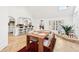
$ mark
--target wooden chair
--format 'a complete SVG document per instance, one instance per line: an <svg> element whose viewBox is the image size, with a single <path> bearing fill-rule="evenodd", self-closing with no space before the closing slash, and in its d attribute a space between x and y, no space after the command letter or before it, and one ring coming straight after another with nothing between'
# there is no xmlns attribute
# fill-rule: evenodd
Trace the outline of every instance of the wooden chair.
<svg viewBox="0 0 79 59"><path fill-rule="evenodd" d="M44 45L43 43L44 47L44 52L53 52L56 40L54 32L53 34L50 34L48 40L44 40Z"/></svg>

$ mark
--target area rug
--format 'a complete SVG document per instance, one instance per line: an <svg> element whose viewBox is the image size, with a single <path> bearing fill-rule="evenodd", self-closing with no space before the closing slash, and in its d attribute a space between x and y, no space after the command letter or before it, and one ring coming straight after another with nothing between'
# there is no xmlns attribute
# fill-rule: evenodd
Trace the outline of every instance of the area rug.
<svg viewBox="0 0 79 59"><path fill-rule="evenodd" d="M17 52L38 52L38 44L34 42L30 44L26 47L24 47L20 50ZM50 50L46 47L45 46L43 51L46 52L50 52Z"/></svg>

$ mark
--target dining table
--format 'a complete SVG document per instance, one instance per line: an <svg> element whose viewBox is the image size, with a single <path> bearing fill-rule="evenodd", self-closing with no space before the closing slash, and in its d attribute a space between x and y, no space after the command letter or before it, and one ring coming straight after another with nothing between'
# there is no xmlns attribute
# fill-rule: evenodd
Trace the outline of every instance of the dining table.
<svg viewBox="0 0 79 59"><path fill-rule="evenodd" d="M34 31L27 33L26 37L27 35L27 40L26 38L27 42L27 45L29 45L30 41L32 38L36 38L37 39L39 44L38 45L38 52L43 52L43 44L45 37L50 33L47 31Z"/></svg>

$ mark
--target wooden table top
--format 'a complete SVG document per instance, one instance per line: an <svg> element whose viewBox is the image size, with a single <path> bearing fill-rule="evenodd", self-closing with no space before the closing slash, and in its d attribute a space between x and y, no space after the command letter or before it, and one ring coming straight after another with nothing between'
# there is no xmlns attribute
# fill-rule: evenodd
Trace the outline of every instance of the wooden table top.
<svg viewBox="0 0 79 59"><path fill-rule="evenodd" d="M37 33L39 32L35 33L37 32L31 32L33 33L28 33L27 36L29 36L39 38L43 39L50 33L48 32L43 32Z"/></svg>

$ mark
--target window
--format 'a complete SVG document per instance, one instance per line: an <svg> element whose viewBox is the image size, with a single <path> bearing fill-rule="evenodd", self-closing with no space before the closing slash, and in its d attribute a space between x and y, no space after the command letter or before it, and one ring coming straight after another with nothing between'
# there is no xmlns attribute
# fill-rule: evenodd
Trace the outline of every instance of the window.
<svg viewBox="0 0 79 59"><path fill-rule="evenodd" d="M68 8L68 6L59 6L59 10L64 10Z"/></svg>

